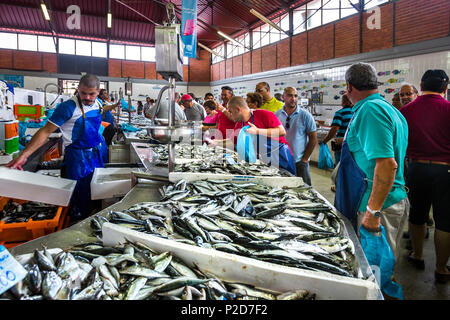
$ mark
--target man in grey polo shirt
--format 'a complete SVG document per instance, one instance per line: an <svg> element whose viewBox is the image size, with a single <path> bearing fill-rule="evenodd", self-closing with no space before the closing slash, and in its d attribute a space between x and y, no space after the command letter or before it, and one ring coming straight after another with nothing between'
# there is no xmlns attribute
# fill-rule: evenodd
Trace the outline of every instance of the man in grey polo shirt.
<svg viewBox="0 0 450 320"><path fill-rule="evenodd" d="M196 121L202 121L204 120L206 116L206 112L204 108L200 104L196 103L194 103L193 99L190 95L186 94L181 97L181 103L182 103L184 107L184 111L186 115L187 120Z"/></svg>
<svg viewBox="0 0 450 320"><path fill-rule="evenodd" d="M314 119L310 113L304 109L298 106L298 94L296 89L292 87L288 87L284 89L283 96L284 104L283 108L275 112L276 115L286 129L286 139L293 153L294 159L296 163L297 176L301 177L306 184L311 185L311 180L309 168L309 159L317 143L316 126Z"/></svg>

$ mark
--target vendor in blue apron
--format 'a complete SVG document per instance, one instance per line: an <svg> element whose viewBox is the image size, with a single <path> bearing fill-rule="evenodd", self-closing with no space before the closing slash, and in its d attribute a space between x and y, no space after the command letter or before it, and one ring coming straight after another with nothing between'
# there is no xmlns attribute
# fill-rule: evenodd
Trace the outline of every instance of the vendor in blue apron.
<svg viewBox="0 0 450 320"><path fill-rule="evenodd" d="M408 220L409 204L404 186L404 166L408 137L408 127L405 119L400 112L382 97L378 91L378 83L375 69L370 64L358 63L351 66L346 73L347 95L354 105L352 109L354 113L347 130L342 147L336 187L335 207L352 222L354 227L358 232L361 225L370 232L378 232L381 224L386 232L386 238L396 258L398 257L403 229Z"/></svg>
<svg viewBox="0 0 450 320"><path fill-rule="evenodd" d="M270 111L259 109L253 110L249 108L244 98L235 95L228 103L228 109L233 121L236 122L233 135L234 142L236 145L237 137L241 129L248 125L246 132L254 136L254 143L256 148L256 152L262 161L272 166L282 168L296 176L296 168L292 152L285 138L286 132L279 119Z"/></svg>
<svg viewBox="0 0 450 320"><path fill-rule="evenodd" d="M71 199L69 215L72 221L80 220L88 216L91 212L91 200L90 183L95 168L104 167L104 161L108 155L105 141L100 132L103 111L101 103L97 99L99 92L100 81L96 76L87 74L80 79L77 95L62 103L57 107L45 126L36 133L21 154L14 160L7 164L8 167L22 169L28 158L32 154L46 142L49 135L59 128L61 130L65 149L65 155L61 172L62 177L78 181ZM105 110L109 110L110 106L105 106Z"/></svg>

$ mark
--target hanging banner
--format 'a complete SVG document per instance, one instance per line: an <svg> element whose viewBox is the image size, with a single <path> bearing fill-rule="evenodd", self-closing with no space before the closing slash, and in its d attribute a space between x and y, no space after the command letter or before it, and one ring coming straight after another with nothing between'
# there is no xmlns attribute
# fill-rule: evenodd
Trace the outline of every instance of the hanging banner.
<svg viewBox="0 0 450 320"><path fill-rule="evenodd" d="M196 58L197 36L197 0L182 0L182 9L181 34L182 40L185 46L184 49L184 56L192 58Z"/></svg>

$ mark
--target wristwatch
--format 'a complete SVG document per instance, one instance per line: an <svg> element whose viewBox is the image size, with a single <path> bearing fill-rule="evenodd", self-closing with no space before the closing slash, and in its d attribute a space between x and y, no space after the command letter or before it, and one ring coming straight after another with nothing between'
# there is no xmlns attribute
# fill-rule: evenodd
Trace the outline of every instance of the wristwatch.
<svg viewBox="0 0 450 320"><path fill-rule="evenodd" d="M373 210L369 208L371 207L367 206L367 208L366 208L368 212L372 214L374 217L379 218L381 217L381 211L379 210Z"/></svg>

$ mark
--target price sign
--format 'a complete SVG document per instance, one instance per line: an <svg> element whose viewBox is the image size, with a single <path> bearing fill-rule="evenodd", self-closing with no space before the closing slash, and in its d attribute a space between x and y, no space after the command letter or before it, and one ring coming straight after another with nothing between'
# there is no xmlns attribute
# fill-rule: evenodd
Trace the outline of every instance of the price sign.
<svg viewBox="0 0 450 320"><path fill-rule="evenodd" d="M27 274L27 272L20 263L17 262L4 246L0 246L0 295L7 291L16 284L24 279Z"/></svg>

